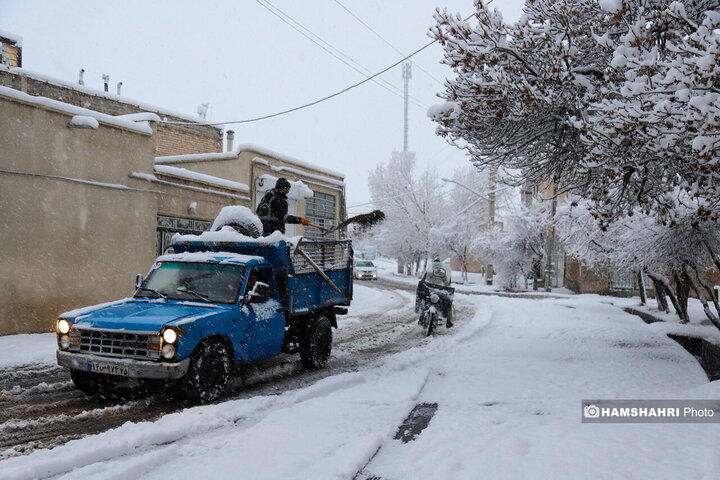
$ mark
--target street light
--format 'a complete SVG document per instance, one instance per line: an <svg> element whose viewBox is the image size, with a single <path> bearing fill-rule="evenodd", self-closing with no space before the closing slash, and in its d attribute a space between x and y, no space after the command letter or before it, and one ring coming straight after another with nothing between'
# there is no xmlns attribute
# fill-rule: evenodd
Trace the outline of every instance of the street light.
<svg viewBox="0 0 720 480"><path fill-rule="evenodd" d="M448 183L453 183L469 191L479 197L479 198L467 206L455 215L458 216L463 213L464 213L482 200L486 200L489 202L488 207L488 218L490 225L494 224L495 216L495 193L494 189L490 192L489 196L486 196L482 193L462 183L452 179L441 178L442 181Z"/></svg>

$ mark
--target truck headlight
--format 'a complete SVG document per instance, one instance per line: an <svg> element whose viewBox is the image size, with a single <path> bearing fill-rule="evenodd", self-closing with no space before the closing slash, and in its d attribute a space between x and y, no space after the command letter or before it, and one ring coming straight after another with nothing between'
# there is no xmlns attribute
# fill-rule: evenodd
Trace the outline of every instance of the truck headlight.
<svg viewBox="0 0 720 480"><path fill-rule="evenodd" d="M70 340L69 336L65 335L61 335L59 342L59 345L62 350L68 350L70 346Z"/></svg>
<svg viewBox="0 0 720 480"><path fill-rule="evenodd" d="M173 344L177 340L178 336L176 331L172 329L169 328L164 330L162 336L165 343L169 344Z"/></svg>
<svg viewBox="0 0 720 480"><path fill-rule="evenodd" d="M165 344L162 348L161 353L162 357L166 359L172 359L175 355L176 351L174 346L169 344Z"/></svg>
<svg viewBox="0 0 720 480"><path fill-rule="evenodd" d="M69 321L65 319L59 319L56 325L57 331L61 334L65 335L65 334L69 333L71 326Z"/></svg>

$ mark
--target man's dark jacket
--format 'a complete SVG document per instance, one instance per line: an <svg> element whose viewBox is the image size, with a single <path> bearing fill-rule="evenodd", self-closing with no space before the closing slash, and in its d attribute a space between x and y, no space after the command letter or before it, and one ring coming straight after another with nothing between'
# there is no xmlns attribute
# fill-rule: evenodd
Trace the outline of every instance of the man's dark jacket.
<svg viewBox="0 0 720 480"><path fill-rule="evenodd" d="M299 224L302 218L287 214L288 208L287 196L274 188L266 193L257 207L256 212L263 225L263 236L267 236L275 231L279 231L284 234L285 232L285 224Z"/></svg>

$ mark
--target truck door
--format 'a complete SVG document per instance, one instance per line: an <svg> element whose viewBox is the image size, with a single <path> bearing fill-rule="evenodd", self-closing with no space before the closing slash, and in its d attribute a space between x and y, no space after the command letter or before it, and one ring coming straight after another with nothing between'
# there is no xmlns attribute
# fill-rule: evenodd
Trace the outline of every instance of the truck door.
<svg viewBox="0 0 720 480"><path fill-rule="evenodd" d="M255 267L248 272L244 295L254 291L268 294L261 297L255 296L250 303L242 303L241 308L244 319L245 328L240 331L242 337L240 343L244 348L243 361L253 361L269 357L281 353L285 330L285 319L284 310L278 299L278 290L270 267ZM262 284L268 285L265 289Z"/></svg>

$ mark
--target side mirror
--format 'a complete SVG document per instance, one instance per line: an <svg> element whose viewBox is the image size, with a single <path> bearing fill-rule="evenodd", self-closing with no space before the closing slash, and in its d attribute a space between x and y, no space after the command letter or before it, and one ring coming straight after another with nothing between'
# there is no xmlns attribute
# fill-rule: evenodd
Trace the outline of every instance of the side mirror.
<svg viewBox="0 0 720 480"><path fill-rule="evenodd" d="M245 303L262 303L266 302L270 299L271 295L270 287L265 283L258 281L254 285L252 290L246 294L245 299L244 298Z"/></svg>
<svg viewBox="0 0 720 480"><path fill-rule="evenodd" d="M140 288L142 285L144 279L142 274L137 274L135 280L135 286L136 288Z"/></svg>

